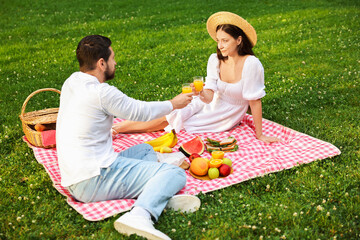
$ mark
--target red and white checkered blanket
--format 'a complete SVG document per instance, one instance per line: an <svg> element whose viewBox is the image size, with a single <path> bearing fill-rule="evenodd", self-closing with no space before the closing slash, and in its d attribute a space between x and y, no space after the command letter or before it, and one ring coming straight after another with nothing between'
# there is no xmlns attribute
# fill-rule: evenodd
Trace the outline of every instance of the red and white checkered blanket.
<svg viewBox="0 0 360 240"><path fill-rule="evenodd" d="M254 129L252 115L246 115L241 125L227 132L193 134L182 131L177 134L179 142L173 149L177 149L183 143L193 139L197 134L204 140L208 137L212 139L216 139L220 140L229 136L233 136L237 139L239 148L236 152L232 152L226 153L226 157L230 158L233 162L233 173L225 178L220 178L209 181L205 181L193 178L187 170L187 185L177 194L183 194L185 193L195 195L201 192L205 193L230 186L262 175L283 170L288 169L300 164L309 163L313 161L335 156L340 154L340 150L331 144L293 130L265 119L263 121L263 134L270 136L274 136L282 139L282 142L278 143L266 144L256 139ZM74 200L66 189L60 185L61 179L57 161L57 154L56 149L43 149L32 146L37 161L44 166L52 181L55 188L62 194L67 197L67 202L71 206L85 218L90 221L97 221L125 211L129 210L136 200L130 199L114 200L90 203L82 203ZM160 136L165 133L162 131L157 132L136 134L118 134L113 142L113 146L116 152L122 151L134 145L142 143ZM210 153L204 152L203 157L210 158ZM115 119L114 122L119 122L121 119Z"/></svg>

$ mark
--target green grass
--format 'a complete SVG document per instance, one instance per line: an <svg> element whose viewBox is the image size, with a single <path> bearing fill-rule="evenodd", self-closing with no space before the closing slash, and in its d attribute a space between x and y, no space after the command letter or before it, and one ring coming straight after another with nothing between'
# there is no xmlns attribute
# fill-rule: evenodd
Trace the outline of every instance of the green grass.
<svg viewBox="0 0 360 240"><path fill-rule="evenodd" d="M118 66L115 79L110 82L132 97L144 100L164 100L175 96L180 90L181 83L186 82L194 75L205 75L208 56L215 51L215 42L207 35L205 23L208 17L216 11L225 10L237 13L252 23L258 34L258 42L254 50L265 69L266 88L267 94L263 101L263 116L268 119L336 145L343 153L339 156L271 174L207 194L200 194L202 208L192 215L169 211L163 213L156 227L175 239L360 239L360 169L359 165L360 149L360 50L360 2L347 0L231 1L208 0L199 2L186 0L176 2L155 0L151 1L39 1L2 0L0 14L0 80L0 162L0 239L127 239L114 230L113 223L119 215L97 222L88 222L67 204L64 197L56 191L42 166L37 163L32 152L21 139L23 134L19 117L22 104L30 93L40 88L51 87L60 89L65 79L78 68L74 51L79 40L87 34L101 34L112 38ZM26 111L58 106L58 97L56 93L40 93L30 100ZM142 239L132 235L129 239Z"/></svg>

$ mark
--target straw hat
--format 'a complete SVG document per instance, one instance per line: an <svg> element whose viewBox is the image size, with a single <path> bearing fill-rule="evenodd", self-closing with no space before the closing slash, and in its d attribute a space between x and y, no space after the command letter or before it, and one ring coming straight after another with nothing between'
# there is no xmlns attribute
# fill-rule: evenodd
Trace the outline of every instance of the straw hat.
<svg viewBox="0 0 360 240"><path fill-rule="evenodd" d="M250 41L253 47L254 47L257 41L257 37L255 29L244 19L241 17L235 14L230 12L226 12L222 11L223 12L219 12L215 13L208 18L207 23L207 30L210 36L216 41L216 29L218 25L225 24L229 24L234 25L242 29Z"/></svg>

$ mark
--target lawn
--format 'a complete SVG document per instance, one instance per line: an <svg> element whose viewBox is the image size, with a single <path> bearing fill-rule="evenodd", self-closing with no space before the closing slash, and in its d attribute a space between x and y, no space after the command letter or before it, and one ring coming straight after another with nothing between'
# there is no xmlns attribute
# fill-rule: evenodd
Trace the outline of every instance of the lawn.
<svg viewBox="0 0 360 240"><path fill-rule="evenodd" d="M141 0L135 1L88 1L2 0L0 12L0 77L2 84L0 88L0 213L0 239L128 239L113 229L113 223L120 215L97 222L90 222L86 220L66 203L65 198L56 191L43 167L37 163L32 151L22 140L23 133L19 116L23 102L30 93L38 89L49 87L60 89L65 79L78 69L75 53L76 46L82 37L91 34L100 34L111 37L118 64L115 79L109 82L131 97L143 100L163 100L171 98L180 92L181 83L187 82L195 75L205 75L208 56L215 51L216 44L206 32L206 20L212 13L223 10L237 13L249 21L257 31L259 41L253 51L265 67L266 95L263 99L263 117L333 144L343 151L341 155L247 181L221 190L199 195L203 205L200 210L189 215L171 211L164 212L155 227L167 234L174 239L360 239L360 69L360 2L356 0L291 0L221 1L217 0L195 1L186 0L180 1ZM58 94L46 92L33 96L25 110L29 111L58 106ZM129 239L142 239L133 235Z"/></svg>

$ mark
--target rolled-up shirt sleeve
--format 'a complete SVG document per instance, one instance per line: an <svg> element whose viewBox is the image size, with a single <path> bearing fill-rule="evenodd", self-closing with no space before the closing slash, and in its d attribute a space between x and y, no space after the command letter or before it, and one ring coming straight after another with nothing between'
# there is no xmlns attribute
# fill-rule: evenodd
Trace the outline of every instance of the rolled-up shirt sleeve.
<svg viewBox="0 0 360 240"><path fill-rule="evenodd" d="M251 61L247 64L246 65L246 69L244 69L243 73L247 74L243 77L244 82L243 91L243 96L245 100L256 100L261 98L265 96L266 95L265 91L264 78L264 69L261 63L257 58L250 56L248 60Z"/></svg>
<svg viewBox="0 0 360 240"><path fill-rule="evenodd" d="M204 89L210 89L214 91L214 92L217 91L217 82L219 78L219 61L216 54L211 54L208 60L207 69L207 74Z"/></svg>
<svg viewBox="0 0 360 240"><path fill-rule="evenodd" d="M147 121L161 117L167 115L174 109L170 101L155 101L149 102L137 100L127 96L115 87L111 86L106 83L101 84L100 99L102 107L109 115L112 115L123 119L135 121Z"/></svg>

